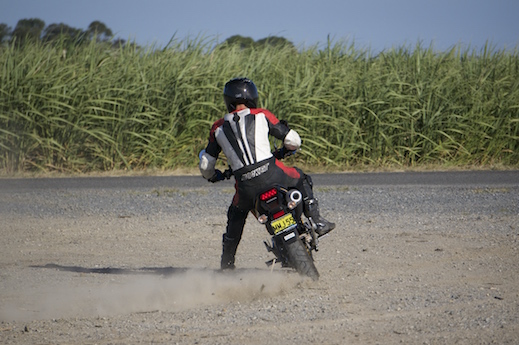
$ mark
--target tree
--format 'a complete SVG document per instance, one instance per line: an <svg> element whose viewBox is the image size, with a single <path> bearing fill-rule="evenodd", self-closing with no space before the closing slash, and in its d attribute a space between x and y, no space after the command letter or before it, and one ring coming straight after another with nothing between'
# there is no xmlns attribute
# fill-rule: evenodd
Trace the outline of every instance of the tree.
<svg viewBox="0 0 519 345"><path fill-rule="evenodd" d="M111 30L103 23L99 21L93 21L89 26L86 32L90 40L96 38L98 42L99 41L104 41L104 42L108 41L112 38L113 34Z"/></svg>
<svg viewBox="0 0 519 345"><path fill-rule="evenodd" d="M59 24L52 24L47 27L44 32L42 39L45 43L46 42L54 41L59 39L63 39L69 42L75 42L79 41L84 32L80 29L74 28L62 23Z"/></svg>
<svg viewBox="0 0 519 345"><path fill-rule="evenodd" d="M295 48L294 44L290 41L285 38L276 36L270 36L256 41L256 45L263 46L270 46L282 48L280 47L286 47Z"/></svg>
<svg viewBox="0 0 519 345"><path fill-rule="evenodd" d="M244 49L249 48L253 46L255 42L254 41L251 37L244 37L240 35L235 35L230 37L224 41L224 44L227 44L231 46L235 45L239 45L241 49Z"/></svg>
<svg viewBox="0 0 519 345"><path fill-rule="evenodd" d="M26 42L26 40L32 41L36 41L40 39L43 30L45 26L45 22L43 20L36 18L30 19L23 19L19 20L16 26L11 35L11 39L15 41L17 45L21 45Z"/></svg>
<svg viewBox="0 0 519 345"><path fill-rule="evenodd" d="M245 49L253 47L264 47L268 46L281 48L282 47L287 47L295 49L294 44L285 38L276 36L271 36L255 41L252 38L239 35L235 35L226 39L218 48L223 48L226 46L230 46L239 45L240 49Z"/></svg>
<svg viewBox="0 0 519 345"><path fill-rule="evenodd" d="M8 40L7 39L11 34L11 27L4 23L0 23L0 44L4 42L4 40Z"/></svg>

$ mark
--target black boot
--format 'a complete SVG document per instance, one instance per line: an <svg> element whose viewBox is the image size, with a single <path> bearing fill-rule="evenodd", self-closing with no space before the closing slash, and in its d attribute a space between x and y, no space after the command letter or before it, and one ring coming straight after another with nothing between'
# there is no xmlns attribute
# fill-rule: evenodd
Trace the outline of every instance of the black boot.
<svg viewBox="0 0 519 345"><path fill-rule="evenodd" d="M222 245L221 268L222 270L231 269L235 269L235 256L237 248L239 241L236 241L236 239L226 237L226 234L223 234Z"/></svg>
<svg viewBox="0 0 519 345"><path fill-rule="evenodd" d="M305 202L304 207L304 212L306 217L311 218L316 225L317 226L316 231L319 237L320 237L328 233L335 228L335 223L330 222L322 217L319 212L318 201L315 199L310 199Z"/></svg>
<svg viewBox="0 0 519 345"><path fill-rule="evenodd" d="M248 211L244 211L231 204L228 210L228 219L226 233L223 234L222 245L221 269L234 269L235 256L238 245L240 242Z"/></svg>

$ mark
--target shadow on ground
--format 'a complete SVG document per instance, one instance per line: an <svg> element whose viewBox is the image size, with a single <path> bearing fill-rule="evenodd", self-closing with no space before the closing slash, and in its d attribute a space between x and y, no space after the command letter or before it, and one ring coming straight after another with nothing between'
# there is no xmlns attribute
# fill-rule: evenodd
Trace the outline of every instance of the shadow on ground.
<svg viewBox="0 0 519 345"><path fill-rule="evenodd" d="M269 271L256 268L241 268L223 271L219 269L198 268L178 267L152 267L130 268L119 268L111 267L93 268L77 266L65 266L52 263L44 265L32 265L28 267L39 269L53 269L65 272L84 273L101 274L124 275L157 275L167 277L181 274L189 272L210 273L216 273L224 275L228 275L246 273L264 273Z"/></svg>

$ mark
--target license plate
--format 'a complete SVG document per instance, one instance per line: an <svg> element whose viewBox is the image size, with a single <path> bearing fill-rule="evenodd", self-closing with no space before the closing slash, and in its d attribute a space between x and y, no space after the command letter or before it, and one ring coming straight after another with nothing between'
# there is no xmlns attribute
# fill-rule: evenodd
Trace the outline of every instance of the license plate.
<svg viewBox="0 0 519 345"><path fill-rule="evenodd" d="M271 225L273 229L275 234L285 230L293 225L297 224L296 223L295 219L293 217L290 213L277 220L272 222Z"/></svg>

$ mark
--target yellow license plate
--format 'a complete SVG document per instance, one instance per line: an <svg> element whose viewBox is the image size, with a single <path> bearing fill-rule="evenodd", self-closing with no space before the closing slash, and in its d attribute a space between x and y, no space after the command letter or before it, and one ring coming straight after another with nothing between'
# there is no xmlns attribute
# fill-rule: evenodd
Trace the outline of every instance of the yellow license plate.
<svg viewBox="0 0 519 345"><path fill-rule="evenodd" d="M276 234L296 224L296 222L292 215L290 213L277 220L272 222L271 225L273 229L275 234Z"/></svg>

